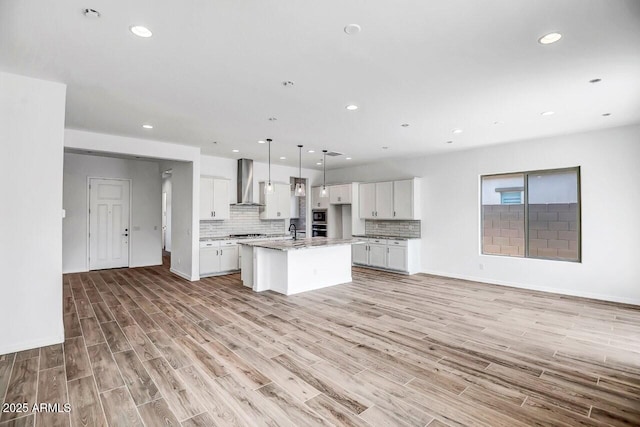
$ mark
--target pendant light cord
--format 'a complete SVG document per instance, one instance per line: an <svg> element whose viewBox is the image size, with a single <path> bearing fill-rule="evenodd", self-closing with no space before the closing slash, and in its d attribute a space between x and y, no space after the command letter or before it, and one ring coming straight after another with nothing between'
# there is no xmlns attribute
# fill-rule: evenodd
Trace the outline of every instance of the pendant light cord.
<svg viewBox="0 0 640 427"><path fill-rule="evenodd" d="M323 150L323 189L326 189L326 156L327 150Z"/></svg>
<svg viewBox="0 0 640 427"><path fill-rule="evenodd" d="M271 156L271 139L267 139L268 145L268 169L269 181L268 183L270 186L271 182L271 164L270 160Z"/></svg>

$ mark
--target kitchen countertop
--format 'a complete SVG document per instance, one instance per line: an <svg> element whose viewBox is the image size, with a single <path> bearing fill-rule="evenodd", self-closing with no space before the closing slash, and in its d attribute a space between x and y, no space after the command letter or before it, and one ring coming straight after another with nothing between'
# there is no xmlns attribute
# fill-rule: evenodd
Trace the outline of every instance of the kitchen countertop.
<svg viewBox="0 0 640 427"><path fill-rule="evenodd" d="M289 238L292 236L289 234L275 234L271 235L268 235L245 237L217 236L219 237L203 237L198 240L201 242L211 241L230 240L247 240L251 239L255 240L259 239L284 238Z"/></svg>
<svg viewBox="0 0 640 427"><path fill-rule="evenodd" d="M354 238L371 238L376 239L397 240L403 240L420 239L420 237L414 237L392 236L370 235L353 235Z"/></svg>
<svg viewBox="0 0 640 427"><path fill-rule="evenodd" d="M364 243L363 241L356 239L339 239L319 237L309 238L294 240L270 241L239 242L242 245L285 251L301 249L306 249L320 247L324 247Z"/></svg>

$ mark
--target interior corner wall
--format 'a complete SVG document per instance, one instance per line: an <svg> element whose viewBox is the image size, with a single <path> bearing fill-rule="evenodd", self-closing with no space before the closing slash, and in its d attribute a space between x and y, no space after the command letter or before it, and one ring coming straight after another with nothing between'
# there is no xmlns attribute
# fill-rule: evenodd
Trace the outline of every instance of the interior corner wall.
<svg viewBox="0 0 640 427"><path fill-rule="evenodd" d="M164 162L160 165L162 170L172 169L171 182L171 195L172 201L171 224L171 271L176 274L188 280L198 280L199 262L199 257L194 255L199 253L199 219L198 226L194 228L193 215L194 194L199 194L199 187L194 191L194 165L190 162ZM193 252L193 242L194 236L198 245L197 252ZM197 216L200 210L195 210ZM199 173L197 176L199 185Z"/></svg>
<svg viewBox="0 0 640 427"><path fill-rule="evenodd" d="M162 264L161 239L161 176L158 162L70 153L65 153L64 158L63 204L66 214L63 224L63 273L88 271L88 195L87 186L89 177L131 179L130 230L130 258L129 263L130 267L138 267Z"/></svg>
<svg viewBox="0 0 640 427"><path fill-rule="evenodd" d="M63 152L66 85L0 72L0 158L4 160L0 173L0 180L4 183L0 227L0 268L3 272L0 284L0 354L64 342L62 302L62 198Z"/></svg>
<svg viewBox="0 0 640 427"><path fill-rule="evenodd" d="M636 225L640 209L640 191L635 187L640 181L640 169L637 164L640 154L640 126L635 125L596 131L488 146L475 149L406 160L393 160L346 169L331 170L332 179L363 182L404 178L415 176L422 177L422 272L491 283L634 304L640 304L640 228ZM485 255L480 254L480 175L581 166L581 194L582 204L581 223L582 259L581 263Z"/></svg>
<svg viewBox="0 0 640 427"><path fill-rule="evenodd" d="M167 176L162 178L162 191L166 196L166 220L165 243L165 251L172 252L171 236L172 230L171 226L172 216L172 184L171 177Z"/></svg>

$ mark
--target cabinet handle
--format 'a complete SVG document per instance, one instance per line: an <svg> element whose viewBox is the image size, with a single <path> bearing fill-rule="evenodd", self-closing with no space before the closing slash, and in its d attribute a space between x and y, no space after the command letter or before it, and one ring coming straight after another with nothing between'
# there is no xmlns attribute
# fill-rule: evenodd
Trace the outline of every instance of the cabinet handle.
<svg viewBox="0 0 640 427"><path fill-rule="evenodd" d="M223 251L221 248L220 253L221 257L223 252Z"/></svg>
<svg viewBox="0 0 640 427"><path fill-rule="evenodd" d="M394 210L393 214L394 218L396 216L396 212Z"/></svg>
<svg viewBox="0 0 640 427"><path fill-rule="evenodd" d="M338 197L338 201L341 201L341 197Z"/></svg>
<svg viewBox="0 0 640 427"><path fill-rule="evenodd" d="M317 207L320 207L320 203L316 204L319 206Z"/></svg>
<svg viewBox="0 0 640 427"><path fill-rule="evenodd" d="M389 248L387 246L387 253L389 253Z"/></svg>
<svg viewBox="0 0 640 427"><path fill-rule="evenodd" d="M375 212L373 210L372 213L372 217L375 216Z"/></svg>
<svg viewBox="0 0 640 427"><path fill-rule="evenodd" d="M213 211L211 211L211 217L215 216L213 215Z"/></svg>
<svg viewBox="0 0 640 427"><path fill-rule="evenodd" d="M219 252L217 249L216 251L216 256L220 255L219 254Z"/></svg>
<svg viewBox="0 0 640 427"><path fill-rule="evenodd" d="M216 212L214 210L213 212L213 216L215 217L216 216Z"/></svg>

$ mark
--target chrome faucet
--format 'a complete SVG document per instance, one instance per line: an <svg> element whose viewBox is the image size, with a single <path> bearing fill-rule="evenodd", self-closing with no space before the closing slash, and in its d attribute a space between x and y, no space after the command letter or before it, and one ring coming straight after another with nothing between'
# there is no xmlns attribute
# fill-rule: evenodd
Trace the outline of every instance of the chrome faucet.
<svg viewBox="0 0 640 427"><path fill-rule="evenodd" d="M292 230L291 229L293 226L293 240L296 240L297 238L297 228L295 224L293 223L291 223L289 229L290 234Z"/></svg>

